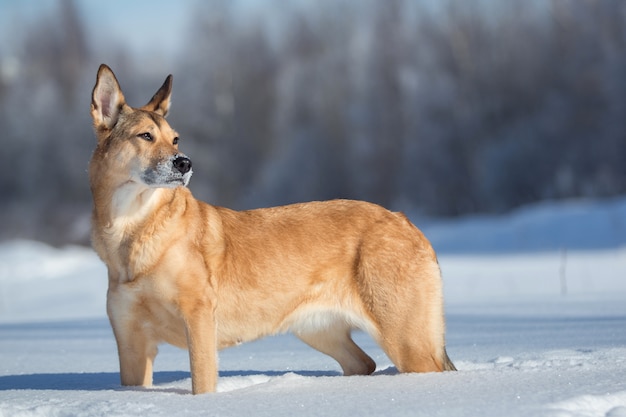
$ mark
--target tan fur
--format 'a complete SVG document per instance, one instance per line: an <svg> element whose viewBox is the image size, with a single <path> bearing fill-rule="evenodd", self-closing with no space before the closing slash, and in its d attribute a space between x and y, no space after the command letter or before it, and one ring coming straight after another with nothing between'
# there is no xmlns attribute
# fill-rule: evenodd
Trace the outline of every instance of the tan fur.
<svg viewBox="0 0 626 417"><path fill-rule="evenodd" d="M215 391L217 376L217 350L276 333L291 331L309 345L337 359L346 375L373 373L376 363L351 340L351 330L357 327L370 333L401 372L429 372L455 369L445 352L441 278L436 256L426 237L403 215L366 202L342 200L309 203L239 212L197 201L185 186L191 174L171 167L175 158L185 158L175 143L177 134L164 119L170 107L171 75L146 107L132 108L127 105L114 74L106 65L101 65L93 92L91 112L98 143L90 164L90 179L94 202L92 239L94 248L108 267L107 311L117 341L122 385L150 385L152 381L152 366L159 343L165 342L189 349L193 394Z"/></svg>

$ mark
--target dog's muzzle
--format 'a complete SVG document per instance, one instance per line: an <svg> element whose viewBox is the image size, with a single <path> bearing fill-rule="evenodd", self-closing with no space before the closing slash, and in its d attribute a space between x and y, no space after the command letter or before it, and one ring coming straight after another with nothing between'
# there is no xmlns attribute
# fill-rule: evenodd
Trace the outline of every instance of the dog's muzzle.
<svg viewBox="0 0 626 417"><path fill-rule="evenodd" d="M138 176L143 183L151 187L165 187L170 188L180 186L187 186L193 173L191 160L183 154L178 154L170 157L169 159L159 162L156 166L148 167L140 172Z"/></svg>

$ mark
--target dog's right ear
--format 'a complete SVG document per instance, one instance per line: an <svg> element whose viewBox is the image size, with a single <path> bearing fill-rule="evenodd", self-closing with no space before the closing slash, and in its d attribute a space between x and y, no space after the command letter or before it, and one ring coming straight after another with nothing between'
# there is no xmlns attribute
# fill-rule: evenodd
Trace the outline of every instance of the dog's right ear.
<svg viewBox="0 0 626 417"><path fill-rule="evenodd" d="M117 122L121 109L126 103L122 92L118 82L112 70L107 65L103 64L98 68L97 81L92 93L91 113L93 120L95 129L101 128L111 129Z"/></svg>

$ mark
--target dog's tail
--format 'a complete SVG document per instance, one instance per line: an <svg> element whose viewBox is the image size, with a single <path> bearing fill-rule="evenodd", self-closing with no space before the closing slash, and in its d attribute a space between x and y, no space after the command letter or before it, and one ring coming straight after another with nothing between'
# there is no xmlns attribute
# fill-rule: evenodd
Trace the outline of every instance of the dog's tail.
<svg viewBox="0 0 626 417"><path fill-rule="evenodd" d="M445 348L444 346L443 369L443 371L457 371L456 367L455 366L449 357Z"/></svg>

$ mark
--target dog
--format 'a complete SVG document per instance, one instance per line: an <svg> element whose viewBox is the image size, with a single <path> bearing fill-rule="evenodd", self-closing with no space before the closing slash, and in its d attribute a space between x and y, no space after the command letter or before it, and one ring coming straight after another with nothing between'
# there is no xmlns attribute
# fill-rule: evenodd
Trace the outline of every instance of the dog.
<svg viewBox="0 0 626 417"><path fill-rule="evenodd" d="M428 240L405 216L367 202L344 200L305 203L245 211L236 211L195 200L187 186L192 174L192 161L178 149L179 136L167 122L172 86L171 74L145 107L133 108L127 104L116 76L108 66L101 64L92 94L91 112L97 143L88 167L93 198L92 245L108 268L107 312L117 344L122 386L151 386L153 365L159 343L169 343L189 350L193 394L215 392L218 378L217 352L221 349L270 335L290 331L307 344L337 360L345 375L365 375L375 372L376 363L351 339L352 329L361 329L371 334L400 372L437 372L456 369L446 353L441 275L436 255Z"/></svg>

